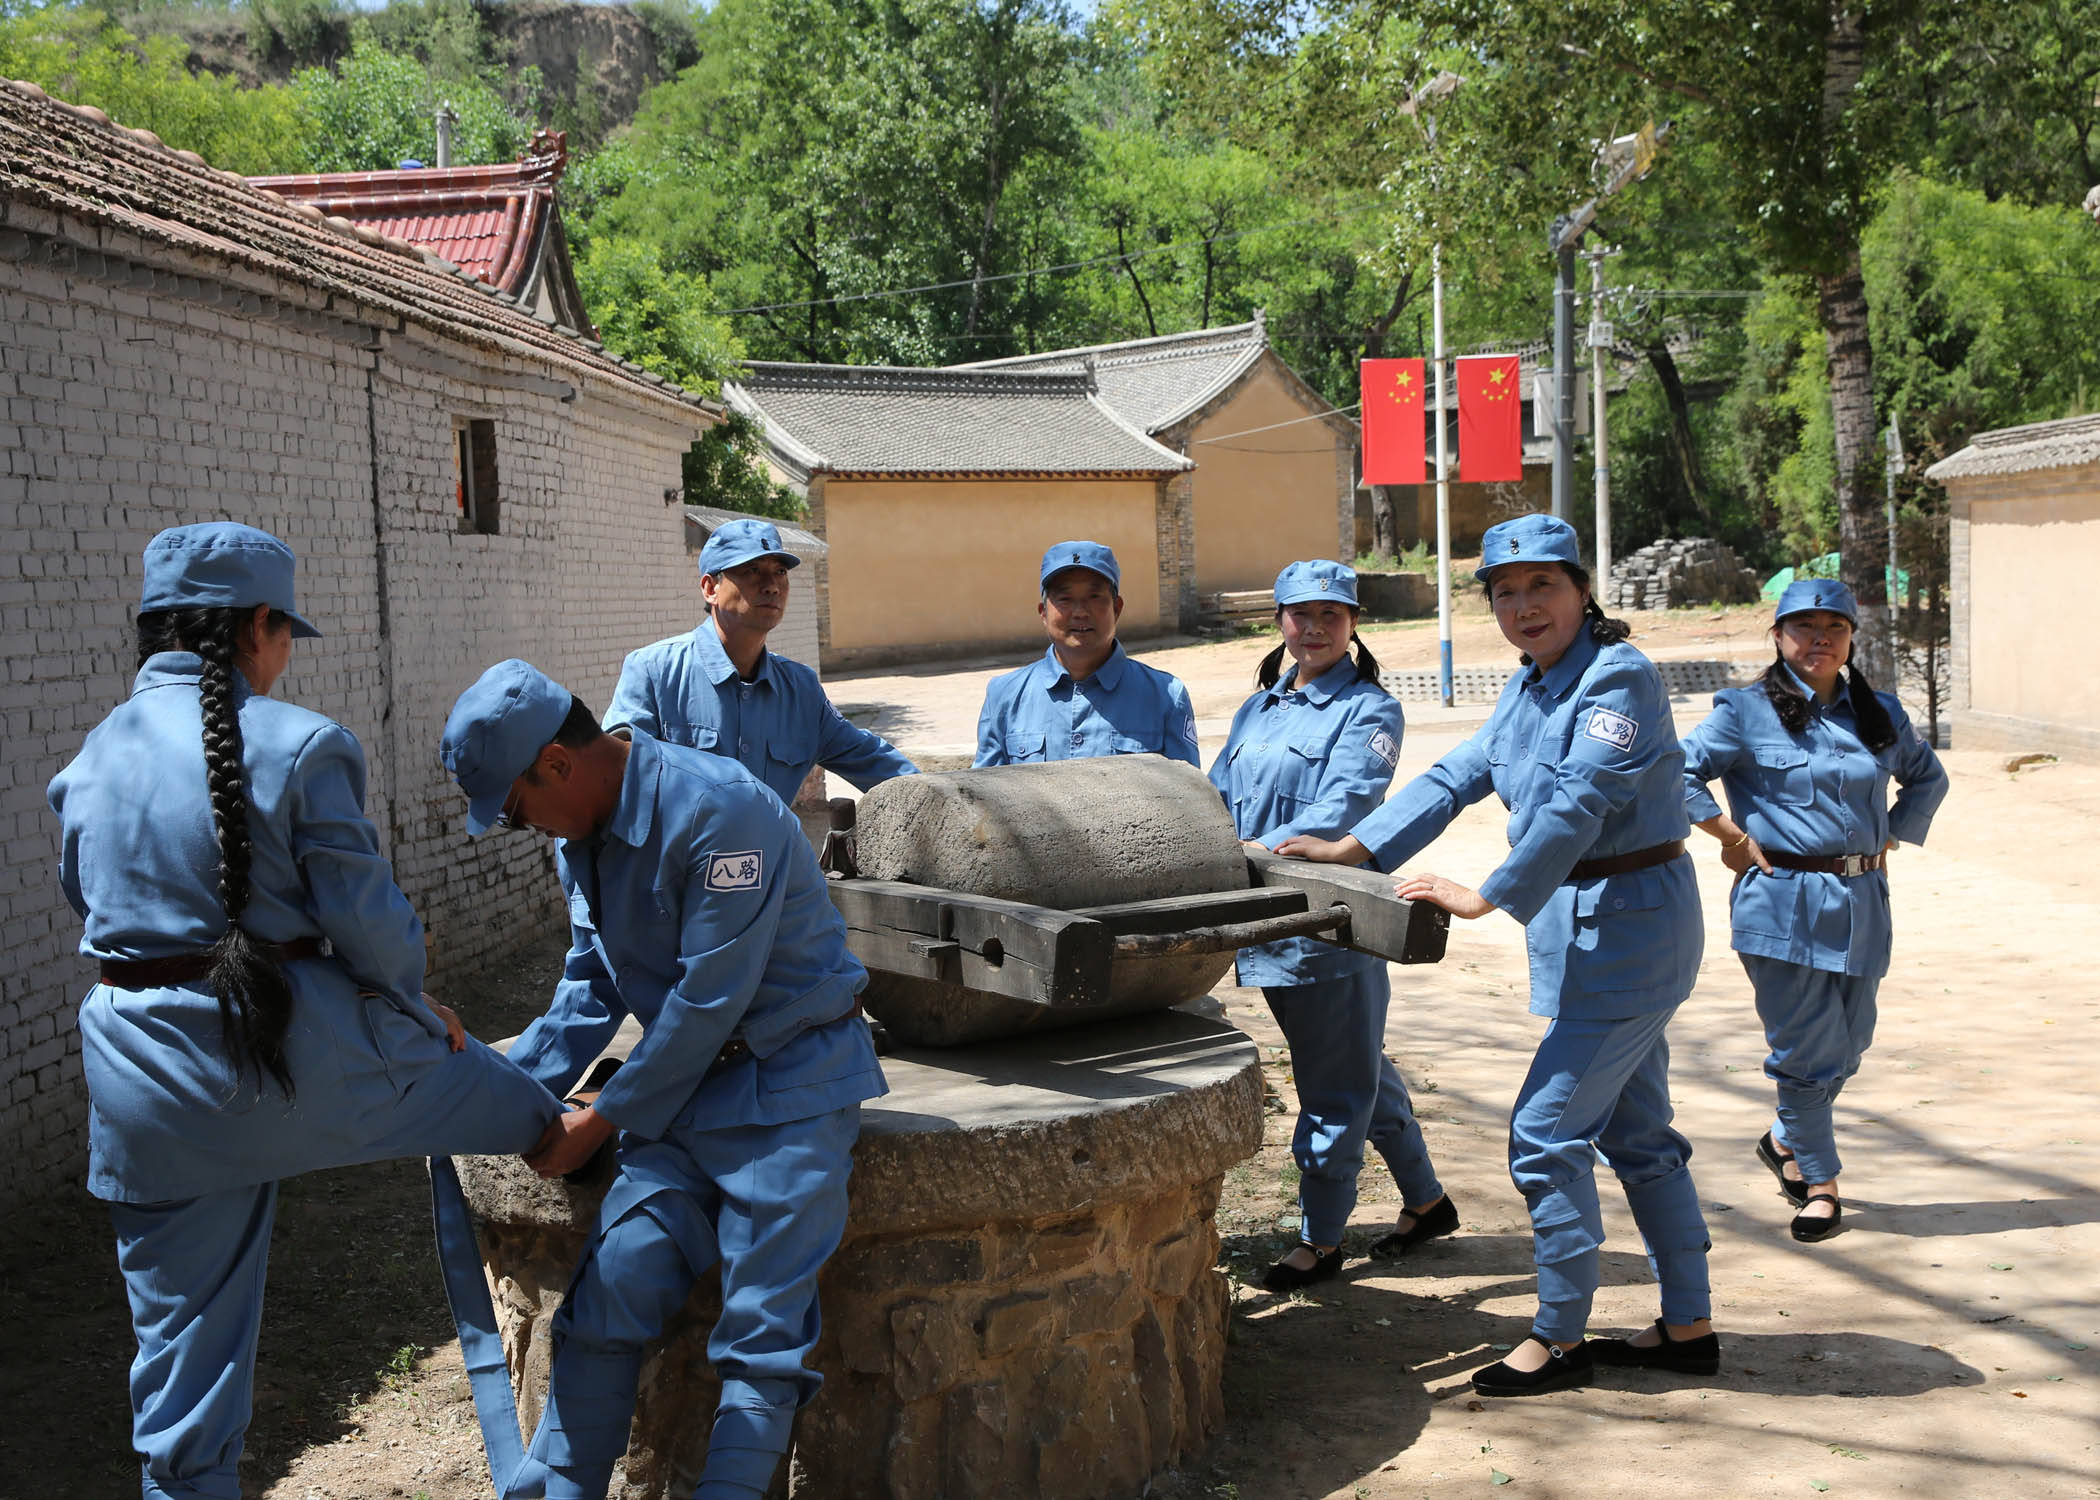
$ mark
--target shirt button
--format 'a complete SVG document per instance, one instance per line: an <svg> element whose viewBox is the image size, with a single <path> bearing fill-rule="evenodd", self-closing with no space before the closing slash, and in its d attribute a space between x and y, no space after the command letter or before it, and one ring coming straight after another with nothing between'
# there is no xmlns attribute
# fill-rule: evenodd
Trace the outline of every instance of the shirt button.
<svg viewBox="0 0 2100 1500"><path fill-rule="evenodd" d="M1623 910L1625 906L1625 900L1622 898L1614 898L1611 904L1614 910Z"/></svg>
<svg viewBox="0 0 2100 1500"><path fill-rule="evenodd" d="M1071 737L1071 746L1077 749L1083 745L1083 734L1075 731Z"/></svg>
<svg viewBox="0 0 2100 1500"><path fill-rule="evenodd" d="M747 741L739 741L739 755L748 753L749 747Z"/></svg>

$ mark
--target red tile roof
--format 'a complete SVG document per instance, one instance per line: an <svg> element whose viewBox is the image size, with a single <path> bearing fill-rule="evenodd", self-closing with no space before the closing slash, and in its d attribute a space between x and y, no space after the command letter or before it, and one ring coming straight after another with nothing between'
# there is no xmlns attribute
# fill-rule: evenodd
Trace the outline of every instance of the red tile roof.
<svg viewBox="0 0 2100 1500"><path fill-rule="evenodd" d="M252 177L250 183L294 202L312 203L324 213L361 223L432 252L505 291L518 293L530 269L534 247L541 241L546 217L554 212L554 190L566 166L565 133L537 131L520 161L493 165L349 173Z"/></svg>
<svg viewBox="0 0 2100 1500"><path fill-rule="evenodd" d="M437 256L379 230L254 187L239 175L215 169L194 152L171 150L151 132L113 125L102 110L54 101L32 82L0 80L0 260L16 254L25 229L48 236L50 223L99 226L245 273L228 279L240 284L256 273L312 290L315 305L350 319L387 315L503 356L536 358L571 374L626 388L638 397L677 401L713 413L721 408L613 355L595 340L527 309L515 299Z"/></svg>

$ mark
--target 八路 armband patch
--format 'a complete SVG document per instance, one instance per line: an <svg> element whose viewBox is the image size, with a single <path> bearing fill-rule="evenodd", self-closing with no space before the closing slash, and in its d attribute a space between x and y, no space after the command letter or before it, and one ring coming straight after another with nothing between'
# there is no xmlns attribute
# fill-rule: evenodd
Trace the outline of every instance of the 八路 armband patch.
<svg viewBox="0 0 2100 1500"><path fill-rule="evenodd" d="M1584 732L1588 737L1622 750L1629 750L1639 730L1637 722L1629 717L1603 708L1594 709Z"/></svg>
<svg viewBox="0 0 2100 1500"><path fill-rule="evenodd" d="M705 884L707 889L726 891L756 889L762 884L763 851L753 850L728 853L711 854L707 856Z"/></svg>

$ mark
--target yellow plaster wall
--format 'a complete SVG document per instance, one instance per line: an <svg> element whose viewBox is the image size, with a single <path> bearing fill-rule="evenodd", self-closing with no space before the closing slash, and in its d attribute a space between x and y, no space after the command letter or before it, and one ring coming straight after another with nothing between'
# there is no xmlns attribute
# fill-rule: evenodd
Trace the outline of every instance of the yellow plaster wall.
<svg viewBox="0 0 2100 1500"><path fill-rule="evenodd" d="M1238 392L1191 431L1187 453L1198 465L1193 477L1196 588L1199 594L1270 587L1284 564L1303 558L1345 559L1334 431L1324 422L1300 420L1311 412L1275 371L1263 363ZM1295 424L1260 432L1247 431L1287 422ZM1205 443L1210 437L1226 437L1223 443Z"/></svg>
<svg viewBox="0 0 2100 1500"><path fill-rule="evenodd" d="M1970 691L1973 710L2100 731L2100 673L2094 672L2084 631L2064 628L2077 606L2076 588L2068 595L2060 584L2100 577L2100 464L1976 480L1970 497Z"/></svg>
<svg viewBox="0 0 2100 1500"><path fill-rule="evenodd" d="M1055 542L1079 537L1104 542L1117 554L1125 608L1120 627L1125 634L1158 629L1160 617L1154 480L1030 480L856 481L831 479L825 483L825 529L829 552L830 647L834 652L947 645L970 648L1041 640L1038 576L1042 553Z"/></svg>

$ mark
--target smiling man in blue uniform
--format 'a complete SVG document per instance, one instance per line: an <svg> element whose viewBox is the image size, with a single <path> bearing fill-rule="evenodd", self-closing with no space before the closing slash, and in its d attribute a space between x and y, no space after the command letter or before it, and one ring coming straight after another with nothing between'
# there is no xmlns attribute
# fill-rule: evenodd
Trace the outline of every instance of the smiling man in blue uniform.
<svg viewBox="0 0 2100 1500"><path fill-rule="evenodd" d="M661 741L708 750L740 762L790 806L813 766L821 765L862 790L917 769L886 740L847 721L833 706L810 667L768 651L765 638L783 620L790 593L790 573L801 561L784 548L777 526L757 518L738 518L719 525L703 546L698 563L707 616L693 631L653 643L628 655L605 716L608 727L632 726Z"/></svg>
<svg viewBox="0 0 2100 1500"><path fill-rule="evenodd" d="M975 767L1155 752L1200 766L1193 709L1186 687L1175 677L1130 659L1115 636L1123 607L1119 567L1111 549L1097 542L1076 540L1056 544L1045 553L1038 576L1042 594L1037 608L1051 642L1042 659L991 680L980 717Z"/></svg>
<svg viewBox="0 0 2100 1500"><path fill-rule="evenodd" d="M695 1278L719 1262L723 1297L708 1349L723 1384L699 1500L762 1496L786 1447L793 1415L822 1382L803 1362L818 1338L817 1274L842 1237L860 1102L887 1091L856 1001L865 979L799 824L741 765L636 733L606 734L582 704L526 662L493 666L456 703L445 729L442 759L469 798L468 831L523 826L554 837L574 941L551 1006L513 1045L510 1059L557 1091L569 1090L628 1014L642 1023L643 1039L590 1105L559 1115L526 1161L544 1177L570 1173L618 1133L618 1172L554 1328L558 1346L541 1426L507 1494L598 1500L626 1443L644 1347L685 1302Z"/></svg>

